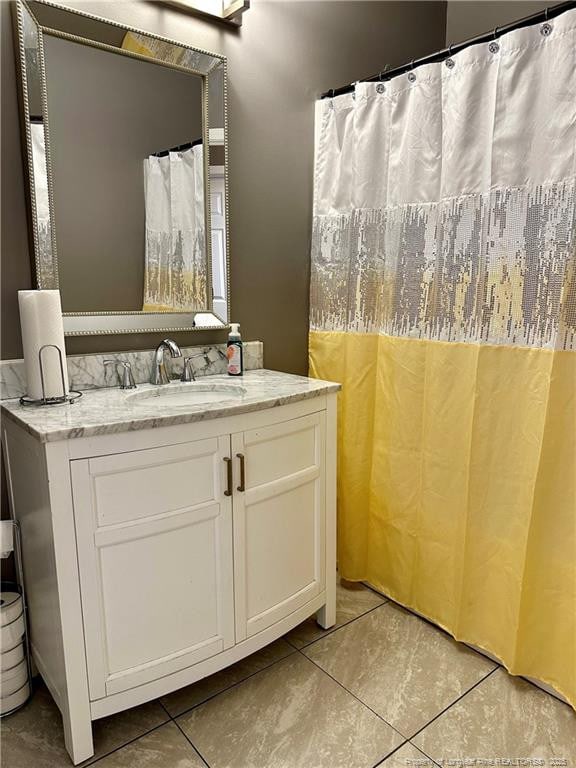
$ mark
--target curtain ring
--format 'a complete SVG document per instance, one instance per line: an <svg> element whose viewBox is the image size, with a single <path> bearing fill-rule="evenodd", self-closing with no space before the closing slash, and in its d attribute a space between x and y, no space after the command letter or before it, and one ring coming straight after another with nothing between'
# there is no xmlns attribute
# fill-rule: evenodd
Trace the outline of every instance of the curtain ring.
<svg viewBox="0 0 576 768"><path fill-rule="evenodd" d="M540 29L541 34L545 37L549 36L552 32L553 29L551 24L548 21L548 15L549 9L547 6L544 11L544 22Z"/></svg>
<svg viewBox="0 0 576 768"><path fill-rule="evenodd" d="M498 27L497 25L494 29L493 34L493 39L495 40L497 39L498 31Z"/></svg>

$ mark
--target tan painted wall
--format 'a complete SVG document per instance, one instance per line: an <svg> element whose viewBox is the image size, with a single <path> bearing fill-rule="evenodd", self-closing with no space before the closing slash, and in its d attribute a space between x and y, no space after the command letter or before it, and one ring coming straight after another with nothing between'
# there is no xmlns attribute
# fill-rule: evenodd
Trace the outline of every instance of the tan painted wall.
<svg viewBox="0 0 576 768"><path fill-rule="evenodd" d="M449 0L448 4L447 17L446 44L456 43L492 30L497 26L504 25L542 10L548 5L553 4L540 1L520 0L501 1L497 0Z"/></svg>
<svg viewBox="0 0 576 768"><path fill-rule="evenodd" d="M232 319L241 323L245 338L264 340L266 366L304 374L307 370L309 247L311 225L314 98L323 91L376 72L387 63L394 66L443 47L445 36L445 2L269 2L254 0L239 31L203 21L158 4L139 2L102 2L86 0L76 7L226 55L229 60L230 86L231 256ZM16 289L31 287L10 23L8 4L0 3L2 30L2 357L20 357L21 351ZM152 347L158 340L157 335L70 338L67 343L69 353ZM202 343L224 339L225 334L190 333L175 336L179 342Z"/></svg>

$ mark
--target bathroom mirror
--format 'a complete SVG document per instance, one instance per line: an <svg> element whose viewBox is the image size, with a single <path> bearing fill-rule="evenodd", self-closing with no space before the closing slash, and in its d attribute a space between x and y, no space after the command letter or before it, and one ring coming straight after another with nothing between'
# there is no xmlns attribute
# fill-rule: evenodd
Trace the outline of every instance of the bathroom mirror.
<svg viewBox="0 0 576 768"><path fill-rule="evenodd" d="M226 74L226 58L43 0L16 0L15 17L19 53L23 127L26 145L36 282L38 289L60 288L66 335L176 331L225 327L228 322L229 292Z"/></svg>

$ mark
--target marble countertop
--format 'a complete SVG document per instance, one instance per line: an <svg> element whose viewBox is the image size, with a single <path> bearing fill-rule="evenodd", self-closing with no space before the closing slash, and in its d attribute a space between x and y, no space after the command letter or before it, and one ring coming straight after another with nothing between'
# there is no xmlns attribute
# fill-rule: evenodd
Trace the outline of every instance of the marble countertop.
<svg viewBox="0 0 576 768"><path fill-rule="evenodd" d="M42 442L47 442L202 421L270 408L335 392L340 389L340 384L294 375L262 369L245 372L244 377L230 377L226 375L213 375L188 384L175 382L159 387L147 384L141 385L135 390L121 390L117 387L87 391L76 403L50 406L21 406L18 400L6 400L1 403L2 416L13 420ZM177 388L216 392L213 403L186 404L177 397L168 396L169 392Z"/></svg>

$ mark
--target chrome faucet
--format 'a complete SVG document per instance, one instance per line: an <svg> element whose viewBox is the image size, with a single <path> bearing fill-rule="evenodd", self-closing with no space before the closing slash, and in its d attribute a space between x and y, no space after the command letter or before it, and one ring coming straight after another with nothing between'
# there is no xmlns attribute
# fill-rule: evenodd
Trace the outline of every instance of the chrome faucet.
<svg viewBox="0 0 576 768"><path fill-rule="evenodd" d="M172 340L166 337L158 346L155 352L151 381L152 384L159 385L168 384L170 380L167 370L164 358L165 351L168 350L172 358L182 357L181 351L178 345Z"/></svg>

